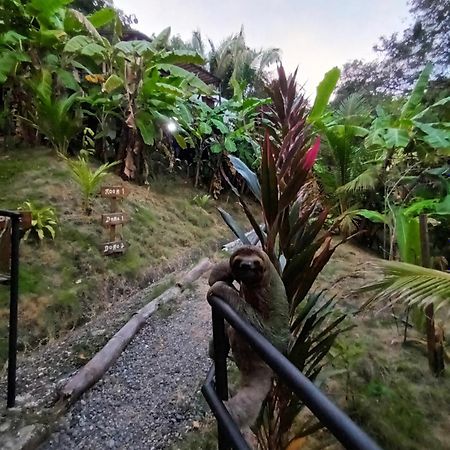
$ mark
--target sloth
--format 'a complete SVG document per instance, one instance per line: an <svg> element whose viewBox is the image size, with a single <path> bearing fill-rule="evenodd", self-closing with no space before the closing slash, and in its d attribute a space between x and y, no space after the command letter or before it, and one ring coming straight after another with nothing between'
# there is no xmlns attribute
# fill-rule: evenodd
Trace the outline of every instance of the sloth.
<svg viewBox="0 0 450 450"><path fill-rule="evenodd" d="M266 254L256 246L244 246L235 251L231 256L229 261L222 262L213 267L209 279L210 288L207 296L218 296L231 306L259 332L275 346L280 352L286 352L289 334L288 313L288 303L283 283L277 271ZM262 405L271 387L273 372L255 352L242 336L231 327L228 327L228 336L233 357L241 376L240 385L235 395L229 400L225 404L230 414L241 430L247 430L256 422ZM234 280L240 284L239 292L233 285Z"/></svg>

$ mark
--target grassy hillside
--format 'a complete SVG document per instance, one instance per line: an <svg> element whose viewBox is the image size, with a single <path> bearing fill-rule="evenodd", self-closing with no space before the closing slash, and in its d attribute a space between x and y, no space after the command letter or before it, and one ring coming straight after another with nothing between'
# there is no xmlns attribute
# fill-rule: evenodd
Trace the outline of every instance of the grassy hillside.
<svg viewBox="0 0 450 450"><path fill-rule="evenodd" d="M100 215L109 211L109 200L98 197L94 199L92 216L87 216L82 209L80 190L71 178L66 164L46 148L28 150L17 149L0 155L0 208L16 209L23 201L30 201L40 206L51 206L55 208L59 222L55 241L47 239L40 244L31 238L21 243L20 301L20 347L26 348L56 337L63 331L77 326L108 306L113 291L120 294L142 286L149 280L177 266L192 252L208 249L218 242L232 237L216 211L217 202L211 200L204 209L192 203L193 196L202 192L193 189L189 181L165 176L146 187L129 184L130 194L120 205L120 209L130 215L130 222L123 228L123 236L129 247L125 255L105 257L100 253L99 244L108 241L108 234L100 222ZM8 290L0 286L0 360L5 358L8 314ZM240 212L233 196L224 196L220 203L236 214ZM107 183L125 183L112 173L107 179Z"/></svg>

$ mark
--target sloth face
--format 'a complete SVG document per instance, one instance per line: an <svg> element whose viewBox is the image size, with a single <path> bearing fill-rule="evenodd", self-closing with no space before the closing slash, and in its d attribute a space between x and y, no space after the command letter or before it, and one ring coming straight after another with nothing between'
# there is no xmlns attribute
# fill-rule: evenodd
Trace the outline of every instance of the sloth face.
<svg viewBox="0 0 450 450"><path fill-rule="evenodd" d="M238 281L245 283L252 284L259 283L263 277L264 271L264 262L261 258L256 255L237 255L232 258L231 265L232 270L233 274Z"/></svg>

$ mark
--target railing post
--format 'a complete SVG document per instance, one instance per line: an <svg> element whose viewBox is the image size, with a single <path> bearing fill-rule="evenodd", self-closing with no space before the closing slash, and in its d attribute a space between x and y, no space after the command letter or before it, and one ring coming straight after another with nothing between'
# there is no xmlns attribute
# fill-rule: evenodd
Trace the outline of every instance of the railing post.
<svg viewBox="0 0 450 450"><path fill-rule="evenodd" d="M215 373L215 389L219 398L223 401L228 400L227 360L227 356L229 349L228 339L225 332L225 325L223 317L212 307L213 340ZM225 433L220 424L218 422L218 450L228 450L231 448Z"/></svg>
<svg viewBox="0 0 450 450"><path fill-rule="evenodd" d="M16 365L17 343L18 300L19 288L19 253L20 231L20 215L16 214L11 216L12 227L11 232L11 254L10 277L10 306L9 329L9 346L8 369L7 392L7 408L15 407L16 385Z"/></svg>

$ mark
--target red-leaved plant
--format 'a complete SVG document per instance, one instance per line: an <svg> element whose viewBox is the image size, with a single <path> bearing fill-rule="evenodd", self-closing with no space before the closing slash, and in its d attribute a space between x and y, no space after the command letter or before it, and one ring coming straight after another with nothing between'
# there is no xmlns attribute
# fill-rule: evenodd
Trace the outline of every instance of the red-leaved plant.
<svg viewBox="0 0 450 450"><path fill-rule="evenodd" d="M314 138L307 119L308 111L305 97L297 88L296 73L287 77L281 65L278 69L278 77L267 89L273 103L268 108L265 121L267 125L262 150L261 172L259 177L237 158L230 156L231 161L236 170L245 180L248 186L261 205L264 219L263 230L259 225L240 193L232 186L265 251L279 272L284 282L290 307L290 329L291 337L287 356L295 366L314 382L326 362L326 357L335 339L343 330L344 314L336 313L333 299L325 300L321 294L308 294L317 276L329 260L335 249L330 232L323 230L328 211L318 212L318 198L311 187L314 182L311 170L320 148L320 137ZM256 432L260 449L272 450L285 449L292 440L311 433L321 427L315 422L301 420L304 404L282 384L282 380L276 380L262 410ZM250 243L242 231L227 212L220 210L224 219L237 236L246 244Z"/></svg>

